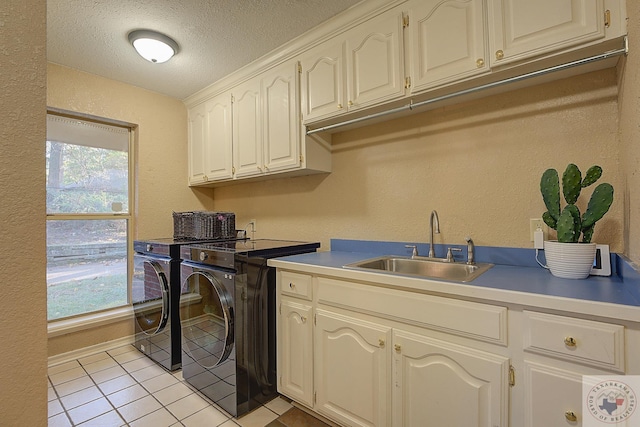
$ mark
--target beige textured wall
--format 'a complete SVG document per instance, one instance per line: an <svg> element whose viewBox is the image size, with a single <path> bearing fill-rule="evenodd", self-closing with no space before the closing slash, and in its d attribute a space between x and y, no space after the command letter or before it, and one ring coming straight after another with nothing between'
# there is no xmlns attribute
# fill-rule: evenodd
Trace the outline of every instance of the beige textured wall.
<svg viewBox="0 0 640 427"><path fill-rule="evenodd" d="M215 209L236 211L240 215L238 223L244 225L249 218L256 218L258 225L257 237L320 239L325 250L331 237L382 240L428 242L428 215L434 208L439 214L442 234L436 236L436 243L462 244L467 234L479 245L515 247L532 247L529 238L529 218L539 218L545 209L539 191L539 179L545 168L554 167L562 172L569 162L574 162L584 171L593 164L600 164L604 169L603 177L619 190L609 215L596 226L594 241L610 244L613 251L623 251L623 199L624 177L621 172L617 136L617 85L615 68L493 96L333 135L333 172L329 175L270 181L214 189Z"/></svg>
<svg viewBox="0 0 640 427"><path fill-rule="evenodd" d="M13 427L32 426L43 426L47 425L46 332L46 317L45 256L45 226L43 213L45 201L44 164L46 74L46 2L42 0L4 0L0 9L0 87L2 91L0 98L0 201L0 270L1 274L0 299L2 303L0 335L0 425Z"/></svg>
<svg viewBox="0 0 640 427"><path fill-rule="evenodd" d="M173 232L172 211L207 209L212 208L211 189L191 190L187 187L187 117L185 105L178 100L146 90L55 64L49 63L47 69L47 106L138 124L136 146L137 166L137 218L134 233L136 239L172 236ZM51 338L49 342L49 356L66 352L133 334L133 319L90 330Z"/></svg>
<svg viewBox="0 0 640 427"><path fill-rule="evenodd" d="M622 164L626 179L626 207L625 218L626 238L625 252L636 264L640 265L640 52L638 48L640 44L640 1L627 1L627 11L629 18L628 34L629 38L630 50L622 75L619 104L620 108L620 133L622 156Z"/></svg>

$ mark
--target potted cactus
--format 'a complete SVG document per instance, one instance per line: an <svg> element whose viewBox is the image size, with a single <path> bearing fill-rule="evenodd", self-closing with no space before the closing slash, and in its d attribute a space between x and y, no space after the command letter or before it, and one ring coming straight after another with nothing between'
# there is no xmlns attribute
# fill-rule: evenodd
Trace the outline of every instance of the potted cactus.
<svg viewBox="0 0 640 427"><path fill-rule="evenodd" d="M586 211L581 215L580 211L576 204L582 190L598 181L602 174L602 169L599 165L590 167L584 177L578 167L574 164L569 164L562 176L562 191L566 204L561 210L560 197L560 183L558 173L555 169L548 169L543 173L540 183L540 188L547 210L542 216L545 223L551 228L557 231L557 241L545 241L544 246L548 267L553 275L558 277L582 279L588 277L595 255L596 247L591 241L596 222L602 218L609 209L613 201L613 187L608 183L601 183L594 190L588 203Z"/></svg>

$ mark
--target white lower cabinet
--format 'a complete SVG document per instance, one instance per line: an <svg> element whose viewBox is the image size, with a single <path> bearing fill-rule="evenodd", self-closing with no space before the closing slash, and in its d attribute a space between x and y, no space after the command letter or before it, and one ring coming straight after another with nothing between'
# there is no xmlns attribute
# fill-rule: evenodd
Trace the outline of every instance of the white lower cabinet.
<svg viewBox="0 0 640 427"><path fill-rule="evenodd" d="M390 390L391 368L390 355L391 329L390 327L321 309L317 309L315 330L315 380L316 396L315 409L320 413L345 425L354 426L390 426Z"/></svg>
<svg viewBox="0 0 640 427"><path fill-rule="evenodd" d="M394 330L393 337L394 356L393 425L408 427L488 427L507 426L509 386L507 380L510 366L508 358L420 335L400 330Z"/></svg>
<svg viewBox="0 0 640 427"><path fill-rule="evenodd" d="M598 318L584 312L545 312L545 308L474 301L402 289L382 283L336 277L331 270L324 276L277 269L279 311L277 336L279 392L341 426L448 427L582 427L591 414L583 412L583 376L595 376L640 375L640 326L638 322Z"/></svg>
<svg viewBox="0 0 640 427"><path fill-rule="evenodd" d="M342 426L373 427L507 427L508 420L510 358L473 347L494 348L504 353L504 347L461 337L477 330L475 322L498 313L501 320L506 314L506 309L487 305L487 311L479 310L483 304L460 302L468 305L466 315L468 319L455 321L456 335L449 343L445 335L417 325L417 317L424 320L423 311L437 311L445 301L441 298L421 300L424 304L417 311L407 298L415 298L415 294L399 291L396 300L387 292L377 292L365 284L310 276L294 272L278 270L278 299L279 310L277 335L279 392ZM505 332L501 321L495 321L493 330L483 329L484 334L500 337ZM377 312L367 309L371 306L389 307L389 311ZM336 292L350 286L354 294ZM400 313L405 306L404 319L390 313ZM450 327L452 321L444 321Z"/></svg>
<svg viewBox="0 0 640 427"><path fill-rule="evenodd" d="M280 380L279 387L281 393L286 395L298 402L309 406L313 406L313 347L312 342L313 336L312 321L312 307L292 300L283 300L280 307L280 317L279 340L281 344L278 349L279 357L279 374Z"/></svg>

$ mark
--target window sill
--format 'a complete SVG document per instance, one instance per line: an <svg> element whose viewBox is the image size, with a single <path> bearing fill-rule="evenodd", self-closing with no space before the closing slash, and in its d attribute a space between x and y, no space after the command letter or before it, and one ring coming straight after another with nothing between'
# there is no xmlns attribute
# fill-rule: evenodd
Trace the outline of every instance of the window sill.
<svg viewBox="0 0 640 427"><path fill-rule="evenodd" d="M50 338L106 325L128 319L133 319L133 311L132 306L124 306L113 309L85 315L72 318L52 321L48 323L48 337Z"/></svg>

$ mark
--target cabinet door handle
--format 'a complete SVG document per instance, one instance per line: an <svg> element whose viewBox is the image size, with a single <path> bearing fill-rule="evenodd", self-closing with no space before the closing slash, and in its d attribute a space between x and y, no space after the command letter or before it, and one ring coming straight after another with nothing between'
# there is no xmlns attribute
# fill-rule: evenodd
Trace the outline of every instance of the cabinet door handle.
<svg viewBox="0 0 640 427"><path fill-rule="evenodd" d="M290 289L295 290L295 284L291 283L290 284L289 283Z"/></svg>
<svg viewBox="0 0 640 427"><path fill-rule="evenodd" d="M353 101L349 100L348 103L349 106L353 106L354 105Z"/></svg>
<svg viewBox="0 0 640 427"><path fill-rule="evenodd" d="M339 109L343 109L343 105L342 104L338 104L337 107Z"/></svg>
<svg viewBox="0 0 640 427"><path fill-rule="evenodd" d="M478 58L476 62L477 68L482 68L484 65L484 59L482 58Z"/></svg>
<svg viewBox="0 0 640 427"><path fill-rule="evenodd" d="M384 348L385 346L385 341L383 339L379 339L379 346L380 348Z"/></svg>
<svg viewBox="0 0 640 427"><path fill-rule="evenodd" d="M565 414L565 418L569 421L577 421L577 415L572 411L566 411Z"/></svg>
<svg viewBox="0 0 640 427"><path fill-rule="evenodd" d="M504 58L504 52L501 50L497 50L495 54L496 58L497 59L499 60Z"/></svg>
<svg viewBox="0 0 640 427"><path fill-rule="evenodd" d="M399 353L401 352L401 345L397 344L395 344L394 347L395 351Z"/></svg>
<svg viewBox="0 0 640 427"><path fill-rule="evenodd" d="M306 323L307 319L305 316L301 316L301 321L304 325Z"/></svg>
<svg viewBox="0 0 640 427"><path fill-rule="evenodd" d="M566 336L564 340L565 345L569 347L576 347L577 343L575 339L573 337L569 336Z"/></svg>

